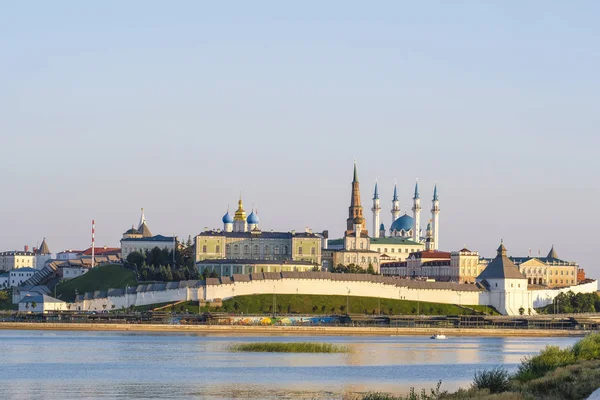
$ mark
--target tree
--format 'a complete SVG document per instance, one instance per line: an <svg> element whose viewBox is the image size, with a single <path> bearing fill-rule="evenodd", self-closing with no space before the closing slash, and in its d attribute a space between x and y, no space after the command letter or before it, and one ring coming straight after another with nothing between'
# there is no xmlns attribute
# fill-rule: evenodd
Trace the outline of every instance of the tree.
<svg viewBox="0 0 600 400"><path fill-rule="evenodd" d="M143 264L145 260L145 256L142 254L138 252L131 252L127 257L126 261L130 264L135 265L139 268Z"/></svg>
<svg viewBox="0 0 600 400"><path fill-rule="evenodd" d="M31 306L32 310L36 308L37 306L37 304L34 300L31 304Z"/></svg>
<svg viewBox="0 0 600 400"><path fill-rule="evenodd" d="M339 308L340 310L340 314L344 314L346 307L345 305L341 305Z"/></svg>
<svg viewBox="0 0 600 400"><path fill-rule="evenodd" d="M314 265L312 268L312 271L315 272L319 272L320 270L319 266L318 265Z"/></svg>
<svg viewBox="0 0 600 400"><path fill-rule="evenodd" d="M102 307L105 311L107 307L107 304L103 304Z"/></svg>
<svg viewBox="0 0 600 400"><path fill-rule="evenodd" d="M332 306L331 309L331 314L335 314L335 309L336 311L335 307Z"/></svg>
<svg viewBox="0 0 600 400"><path fill-rule="evenodd" d="M367 274L376 275L376 273L374 268L372 264L370 262L369 265L366 271Z"/></svg>
<svg viewBox="0 0 600 400"><path fill-rule="evenodd" d="M317 312L318 308L315 304L312 308L312 312L315 313Z"/></svg>
<svg viewBox="0 0 600 400"><path fill-rule="evenodd" d="M1 292L0 290L0 301L4 301L8 300L8 294L6 290L2 290Z"/></svg>
<svg viewBox="0 0 600 400"><path fill-rule="evenodd" d="M188 238L186 242L186 247L188 248L192 246L192 240L191 235L188 235Z"/></svg>
<svg viewBox="0 0 600 400"><path fill-rule="evenodd" d="M235 312L239 312L239 307L240 309L238 302L236 302L238 301L234 302L233 307L235 311Z"/></svg>
<svg viewBox="0 0 600 400"><path fill-rule="evenodd" d="M290 314L291 314L291 304L288 304L287 309L287 313Z"/></svg>
<svg viewBox="0 0 600 400"><path fill-rule="evenodd" d="M518 311L519 313L519 315L524 315L525 310L524 307L521 306Z"/></svg>
<svg viewBox="0 0 600 400"><path fill-rule="evenodd" d="M326 308L326 307L327 306L323 305L321 307L321 311L324 315Z"/></svg>

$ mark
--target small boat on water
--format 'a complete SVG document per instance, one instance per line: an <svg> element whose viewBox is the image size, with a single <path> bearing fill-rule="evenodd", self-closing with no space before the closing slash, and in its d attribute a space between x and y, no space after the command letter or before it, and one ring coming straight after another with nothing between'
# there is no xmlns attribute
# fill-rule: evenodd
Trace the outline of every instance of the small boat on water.
<svg viewBox="0 0 600 400"><path fill-rule="evenodd" d="M440 340L442 340L447 339L446 335L443 334L443 333L439 333L431 336L431 339Z"/></svg>

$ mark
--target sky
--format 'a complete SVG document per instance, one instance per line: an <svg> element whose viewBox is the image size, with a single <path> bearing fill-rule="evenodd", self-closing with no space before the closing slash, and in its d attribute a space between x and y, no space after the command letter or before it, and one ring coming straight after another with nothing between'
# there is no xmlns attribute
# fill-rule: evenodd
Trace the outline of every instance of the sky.
<svg viewBox="0 0 600 400"><path fill-rule="evenodd" d="M502 238L510 255L546 254L553 244L560 258L578 261L588 274L600 277L594 228L600 225L599 199L600 94L600 6L599 2L497 1L399 1L211 2L111 1L5 2L0 6L0 169L3 181L0 211L0 251L38 245L45 236L52 251L86 248L90 243L90 222L96 220L96 245L118 246L122 233L138 221L142 206L152 233L188 237L208 228L219 228L228 206L234 212L241 191L246 210L258 209L262 230L329 230L331 237L343 234L350 198L353 159L357 161L365 217L371 230L371 200L375 179L379 181L383 223L389 228L392 187L397 180L402 211L411 207L415 178L419 180L423 208L422 225L427 223L434 182L438 184L440 203L440 250L456 250L465 246L492 257Z"/></svg>

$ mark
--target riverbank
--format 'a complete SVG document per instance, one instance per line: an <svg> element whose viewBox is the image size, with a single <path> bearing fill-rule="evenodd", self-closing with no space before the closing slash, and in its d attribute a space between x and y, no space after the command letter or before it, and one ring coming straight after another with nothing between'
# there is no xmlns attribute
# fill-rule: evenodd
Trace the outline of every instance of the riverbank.
<svg viewBox="0 0 600 400"><path fill-rule="evenodd" d="M188 332L208 334L274 335L289 335L350 336L420 336L429 336L441 332L439 328L374 327L328 326L251 326L229 325L182 325L148 324L70 323L42 323L20 322L0 322L0 329L11 330L60 330L83 331L120 331L143 332ZM577 337L585 335L591 331L575 330L516 329L489 329L471 328L467 329L453 328L444 330L445 335L451 336L523 337Z"/></svg>

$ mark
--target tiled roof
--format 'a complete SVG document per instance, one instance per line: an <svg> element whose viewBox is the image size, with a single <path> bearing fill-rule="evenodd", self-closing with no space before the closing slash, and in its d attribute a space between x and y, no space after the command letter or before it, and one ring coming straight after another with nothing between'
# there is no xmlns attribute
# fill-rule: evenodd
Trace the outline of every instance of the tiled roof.
<svg viewBox="0 0 600 400"><path fill-rule="evenodd" d="M169 242L173 242L175 241L175 237L165 236L161 235L157 235L155 236L150 237L134 238L125 238L121 239L121 242L135 241L140 242L148 241Z"/></svg>
<svg viewBox="0 0 600 400"><path fill-rule="evenodd" d="M478 280L489 279L526 279L524 275L519 270L515 265L506 255L506 249L502 244L498 249L498 254L486 267L477 278Z"/></svg>
<svg viewBox="0 0 600 400"><path fill-rule="evenodd" d="M413 254L417 259L438 258L450 259L451 257L451 253L449 252L437 251L433 250L424 250L426 251L421 251L413 253L411 253L411 257Z"/></svg>

